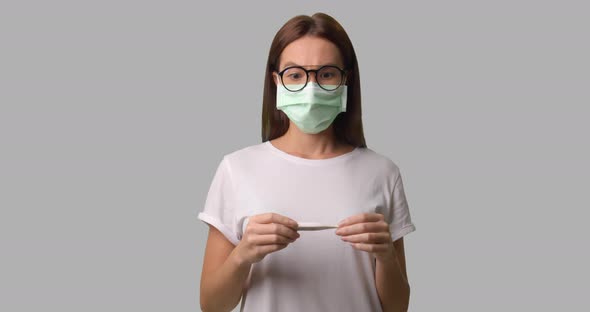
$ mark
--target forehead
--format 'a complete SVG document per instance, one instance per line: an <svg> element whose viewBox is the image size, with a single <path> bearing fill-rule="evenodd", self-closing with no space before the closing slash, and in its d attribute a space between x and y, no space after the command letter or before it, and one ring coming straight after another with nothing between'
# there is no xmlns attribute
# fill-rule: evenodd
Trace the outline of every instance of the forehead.
<svg viewBox="0 0 590 312"><path fill-rule="evenodd" d="M342 67L343 66L340 52L337 46L328 40L322 38L310 36L305 36L294 41L287 45L281 53L279 67L281 69L291 65L300 65L304 66L311 65L324 65L328 64L335 65Z"/></svg>

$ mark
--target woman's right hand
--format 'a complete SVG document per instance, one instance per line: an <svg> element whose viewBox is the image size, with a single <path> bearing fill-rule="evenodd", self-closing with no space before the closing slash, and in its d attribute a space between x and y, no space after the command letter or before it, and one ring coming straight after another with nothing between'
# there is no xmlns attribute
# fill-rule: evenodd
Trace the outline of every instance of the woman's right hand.
<svg viewBox="0 0 590 312"><path fill-rule="evenodd" d="M249 217L248 223L241 240L236 247L234 251L240 262L246 264L252 264L260 261L268 254L282 249L301 236L297 232L298 225L297 222L285 216L274 213L264 213Z"/></svg>

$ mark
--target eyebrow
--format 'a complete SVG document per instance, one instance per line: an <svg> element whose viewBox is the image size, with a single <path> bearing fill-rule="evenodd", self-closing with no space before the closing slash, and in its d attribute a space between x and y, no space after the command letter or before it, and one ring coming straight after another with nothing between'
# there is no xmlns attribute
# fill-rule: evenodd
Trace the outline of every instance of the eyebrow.
<svg viewBox="0 0 590 312"><path fill-rule="evenodd" d="M283 65L285 66L284 68L291 66L299 66L303 67L316 66L322 66L329 65L333 66L340 67L338 64L334 63L328 63L320 65L300 65L293 62L288 62Z"/></svg>

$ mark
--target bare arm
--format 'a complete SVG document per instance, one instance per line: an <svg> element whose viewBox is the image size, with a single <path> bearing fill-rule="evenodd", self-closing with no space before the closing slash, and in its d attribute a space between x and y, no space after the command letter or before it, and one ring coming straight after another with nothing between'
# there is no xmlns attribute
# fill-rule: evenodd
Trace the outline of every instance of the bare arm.
<svg viewBox="0 0 590 312"><path fill-rule="evenodd" d="M243 236L236 247L218 230L212 226L209 226L209 233L205 253L201 278L200 304L203 312L218 312L231 311L239 302L241 298L244 284L247 278L252 264L261 261L267 254L281 250L300 236L296 231L298 226L296 221L281 215L273 213L265 213L251 217Z"/></svg>
<svg viewBox="0 0 590 312"><path fill-rule="evenodd" d="M240 301L242 294L242 287L248 275L251 265L239 260L233 252L235 247L222 233L213 226L209 226L209 233L206 246L201 278L200 293L200 303L202 311L231 311Z"/></svg>
<svg viewBox="0 0 590 312"><path fill-rule="evenodd" d="M407 277L404 246L403 237L394 242L390 253L391 257L376 259L376 287L381 302L382 308L384 312L407 312L409 304L410 288Z"/></svg>
<svg viewBox="0 0 590 312"><path fill-rule="evenodd" d="M376 263L375 278L375 283L383 312L406 312L408 308L410 290L407 278L404 248L403 237L392 242L392 238L390 233L389 224L385 222L383 214L373 213L362 213L344 219L339 223L339 227L335 233L342 236L342 240L350 243L354 248L371 253L375 258Z"/></svg>

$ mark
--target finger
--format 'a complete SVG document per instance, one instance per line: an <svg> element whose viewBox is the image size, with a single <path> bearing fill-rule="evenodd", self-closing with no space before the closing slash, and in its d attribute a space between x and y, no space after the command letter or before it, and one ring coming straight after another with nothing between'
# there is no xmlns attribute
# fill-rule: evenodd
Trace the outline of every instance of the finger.
<svg viewBox="0 0 590 312"><path fill-rule="evenodd" d="M382 214L376 213L361 213L344 219L338 223L339 227L353 224L358 223L371 222L375 222L379 221L384 220L384 216Z"/></svg>
<svg viewBox="0 0 590 312"><path fill-rule="evenodd" d="M253 224L249 225L247 229L246 228L247 233L262 234L277 234L293 239L300 237L298 233L291 228L281 224L275 223L268 224Z"/></svg>
<svg viewBox="0 0 590 312"><path fill-rule="evenodd" d="M370 233L384 232L389 231L389 227L387 223L383 221L377 221L379 222L356 223L351 225L341 227L341 228L337 229L335 233L342 236L347 235L359 234L363 233L367 233L372 232Z"/></svg>
<svg viewBox="0 0 590 312"><path fill-rule="evenodd" d="M253 220L258 223L278 223L292 228L296 230L298 226L297 222L294 220L282 215L274 213L263 213L265 214L261 214L253 216L250 220Z"/></svg>
<svg viewBox="0 0 590 312"><path fill-rule="evenodd" d="M351 243L351 246L359 250L363 251L376 253L381 252L385 252L389 249L387 244L375 244L355 243Z"/></svg>
<svg viewBox="0 0 590 312"><path fill-rule="evenodd" d="M276 234L269 234L265 235L252 235L247 237L248 242L255 245L262 245L283 244L288 244L293 242L295 240L284 236Z"/></svg>
<svg viewBox="0 0 590 312"><path fill-rule="evenodd" d="M389 243L391 240L390 236L388 232L381 232L379 233L365 233L353 235L343 236L341 240L353 243L367 243L371 244Z"/></svg>

